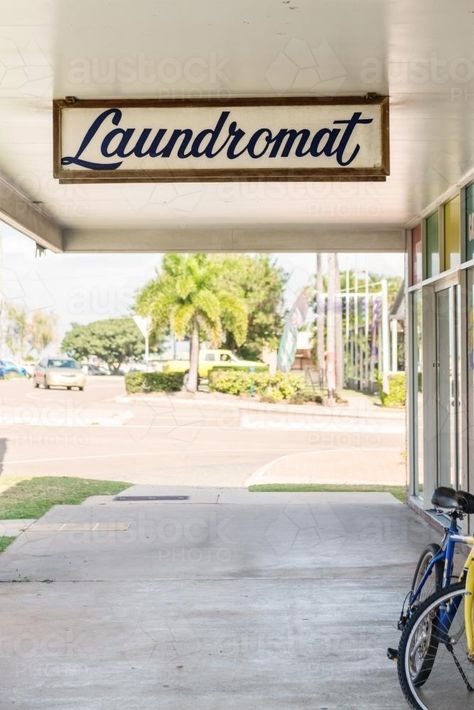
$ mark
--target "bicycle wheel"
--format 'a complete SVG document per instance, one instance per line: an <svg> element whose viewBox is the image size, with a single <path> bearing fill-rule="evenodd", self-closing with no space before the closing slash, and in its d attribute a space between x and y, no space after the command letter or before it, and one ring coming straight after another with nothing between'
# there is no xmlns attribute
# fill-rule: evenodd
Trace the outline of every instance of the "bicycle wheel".
<svg viewBox="0 0 474 710"><path fill-rule="evenodd" d="M416 566L411 589L412 591L416 590L433 558L441 551L441 547L435 543L430 543L423 551ZM440 560L435 566L422 589L419 597L417 601L417 606L434 593L442 588L443 581L444 563Z"/></svg>
<svg viewBox="0 0 474 710"><path fill-rule="evenodd" d="M474 710L474 663L468 658L464 614L464 605L465 587L461 582L435 593L416 609L403 632L399 647L398 666L398 674L401 688L410 706L418 710L445 710L449 708L459 708L465 710Z"/></svg>

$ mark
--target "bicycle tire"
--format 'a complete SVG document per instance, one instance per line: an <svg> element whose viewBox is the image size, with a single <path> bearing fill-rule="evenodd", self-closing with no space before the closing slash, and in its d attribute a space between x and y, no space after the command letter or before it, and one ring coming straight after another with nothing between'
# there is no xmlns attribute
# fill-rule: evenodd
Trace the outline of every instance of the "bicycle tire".
<svg viewBox="0 0 474 710"><path fill-rule="evenodd" d="M434 593L416 608L403 631L400 641L397 663L398 676L401 689L409 705L416 710L430 710L416 694L416 689L423 687L431 675L438 651L439 645L439 640L434 639L431 633L428 648L419 671L413 678L409 672L410 660L410 644L417 630L427 619L430 613L441 603L462 594L465 590L465 582L457 582Z"/></svg>
<svg viewBox="0 0 474 710"><path fill-rule="evenodd" d="M441 547L436 543L430 543L422 552L418 561L413 578L411 589L413 591L417 588L430 561L441 551ZM421 603L435 592L440 590L443 585L444 563L440 560L435 566L432 573L435 577L435 589L419 598L417 605Z"/></svg>

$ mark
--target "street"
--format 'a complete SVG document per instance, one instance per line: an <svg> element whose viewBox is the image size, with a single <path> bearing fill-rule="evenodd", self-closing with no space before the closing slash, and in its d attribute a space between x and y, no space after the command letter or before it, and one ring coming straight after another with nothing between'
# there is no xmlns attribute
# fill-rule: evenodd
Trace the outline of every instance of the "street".
<svg viewBox="0 0 474 710"><path fill-rule="evenodd" d="M336 482L336 467L347 467L352 460L368 461L367 469L375 477L361 482L405 482L403 452L405 448L403 412L370 412L357 412L357 418L347 417L348 411L330 412L310 407L270 407L253 402L201 393L194 398L185 395L126 397L122 377L89 377L85 392L34 389L30 381L20 379L0 382L0 456L2 477L61 475L122 480L134 483L153 483L166 485L243 486L254 476L274 465L281 469L290 460L293 483L300 474L306 483L304 467L314 467L314 457L328 468L321 474ZM381 465L385 459L397 468L389 481L386 465ZM378 463L375 472L369 463L372 455ZM364 397L359 401L367 407Z"/></svg>

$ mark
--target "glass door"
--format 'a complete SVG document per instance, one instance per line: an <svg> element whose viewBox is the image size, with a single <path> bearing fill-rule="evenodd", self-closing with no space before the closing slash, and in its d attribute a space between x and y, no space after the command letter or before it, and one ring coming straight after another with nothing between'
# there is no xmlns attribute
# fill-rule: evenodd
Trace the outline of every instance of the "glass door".
<svg viewBox="0 0 474 710"><path fill-rule="evenodd" d="M459 285L452 285L436 292L436 369L437 401L437 434L438 484L458 488L459 452L459 396L460 392L459 379L459 320L458 316L459 298Z"/></svg>

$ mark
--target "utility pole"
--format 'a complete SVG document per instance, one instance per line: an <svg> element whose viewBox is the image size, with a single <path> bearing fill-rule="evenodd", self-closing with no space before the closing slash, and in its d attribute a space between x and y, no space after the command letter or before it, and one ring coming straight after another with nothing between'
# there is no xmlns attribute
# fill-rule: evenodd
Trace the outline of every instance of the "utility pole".
<svg viewBox="0 0 474 710"><path fill-rule="evenodd" d="M327 341L326 364L326 375L328 395L328 401L331 405L335 404L336 386L336 294L338 289L337 284L337 275L336 254L328 254L328 285L327 308Z"/></svg>
<svg viewBox="0 0 474 710"><path fill-rule="evenodd" d="M358 281L358 275L357 270L354 270L354 338L355 342L354 363L354 378L355 382L358 382L358 389L361 390L360 375L360 354L359 331L359 307L358 292L359 288Z"/></svg>
<svg viewBox="0 0 474 710"><path fill-rule="evenodd" d="M366 389L369 389L369 380L370 378L369 371L371 355L371 348L369 342L369 277L367 269L365 272L365 338L364 342L365 362L364 361L365 367L364 380Z"/></svg>
<svg viewBox="0 0 474 710"><path fill-rule="evenodd" d="M317 301L317 355L319 378L319 384L322 388L325 380L325 310L326 304L324 296L324 285L322 259L322 254L318 252L316 260L316 279Z"/></svg>
<svg viewBox="0 0 474 710"><path fill-rule="evenodd" d="M343 338L342 305L341 285L339 265L337 252L334 256L334 262L336 289L335 305L336 307L335 321L336 333L335 339L336 351L336 391L341 392L344 386L344 357L343 353L344 349Z"/></svg>
<svg viewBox="0 0 474 710"><path fill-rule="evenodd" d="M351 379L353 375L352 345L353 340L350 336L351 305L350 286L350 273L349 269L346 269L345 282L345 360L344 364L345 370L345 376L346 380Z"/></svg>
<svg viewBox="0 0 474 710"><path fill-rule="evenodd" d="M346 281L345 285L346 303L346 315L345 328L346 342L350 341L349 340L350 330L350 320L349 313L350 315L349 307L350 299L349 295L350 291L350 271L346 268Z"/></svg>

